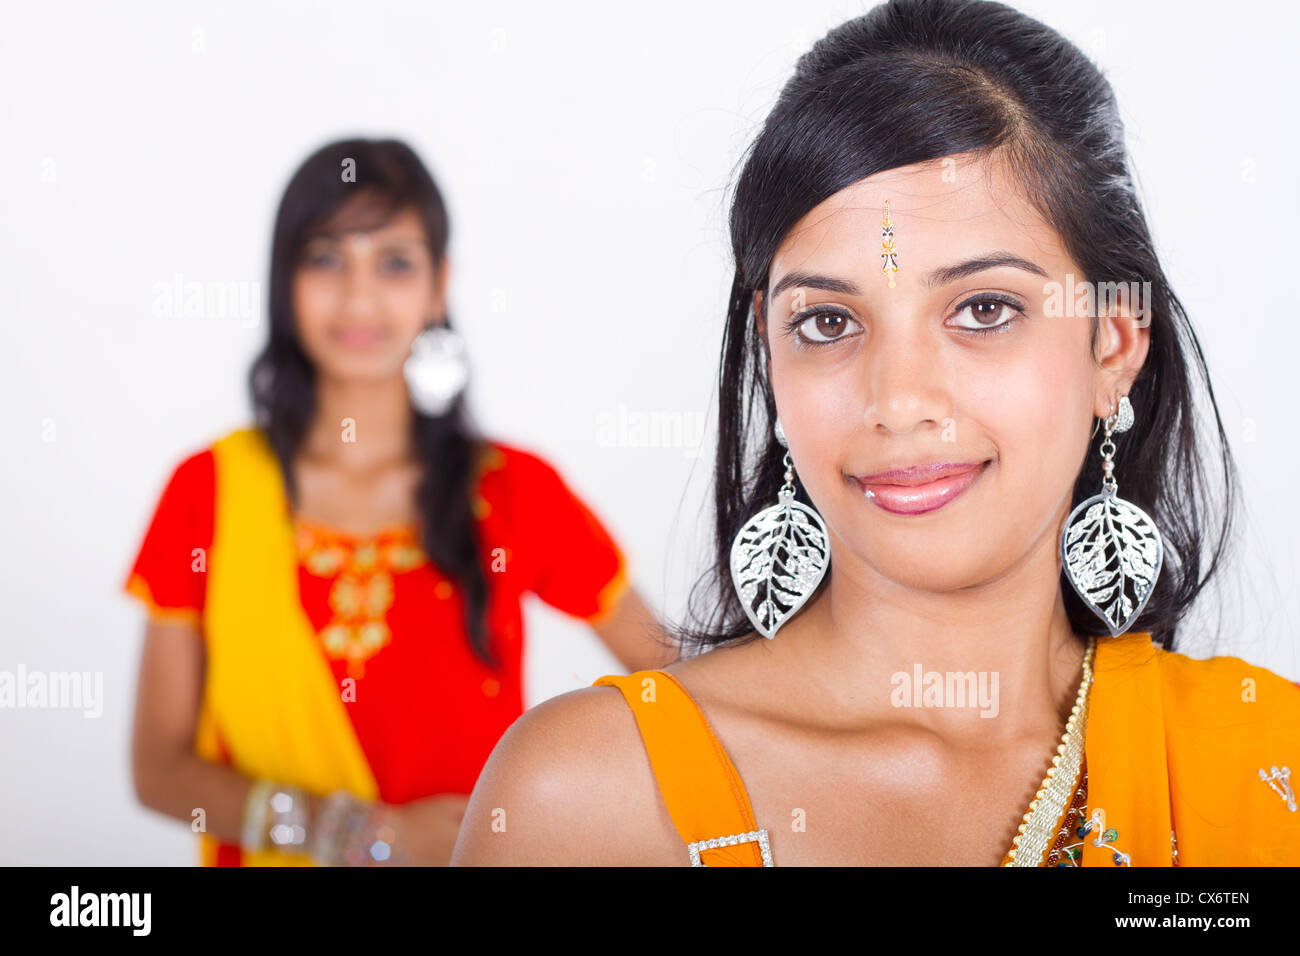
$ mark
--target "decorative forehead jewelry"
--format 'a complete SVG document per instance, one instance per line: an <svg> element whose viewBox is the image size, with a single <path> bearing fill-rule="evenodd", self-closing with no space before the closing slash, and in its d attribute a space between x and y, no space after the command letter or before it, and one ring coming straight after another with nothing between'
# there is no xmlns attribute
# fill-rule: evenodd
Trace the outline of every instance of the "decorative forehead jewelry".
<svg viewBox="0 0 1300 956"><path fill-rule="evenodd" d="M1268 776L1261 767L1258 772L1261 779L1285 801L1288 809L1293 812L1297 811L1297 806L1294 793L1289 782L1290 769L1284 765L1280 770L1277 766L1272 766Z"/></svg>
<svg viewBox="0 0 1300 956"><path fill-rule="evenodd" d="M1163 557L1163 538L1151 517L1137 506L1119 497L1113 471L1114 444L1111 435L1131 428L1135 416L1127 396L1120 397L1118 409L1104 420L1105 437L1099 449L1103 462L1103 491L1077 505L1070 514L1061 533L1060 550L1064 573L1083 602L1104 621L1112 637L1125 633L1147 604L1159 574Z"/></svg>
<svg viewBox="0 0 1300 956"><path fill-rule="evenodd" d="M889 200L885 201L881 235L882 245L882 252L881 257L883 261L882 272L888 275L889 279L888 285L891 289L895 287L894 274L898 272L892 222L889 212Z"/></svg>
<svg viewBox="0 0 1300 956"><path fill-rule="evenodd" d="M827 528L816 511L795 500L794 467L784 432L777 419L773 431L779 443L786 448L784 483L778 493L778 502L760 511L747 521L733 539L730 554L731 577L744 611L757 632L770 640L779 628L803 606L821 582L829 563L830 555Z"/></svg>

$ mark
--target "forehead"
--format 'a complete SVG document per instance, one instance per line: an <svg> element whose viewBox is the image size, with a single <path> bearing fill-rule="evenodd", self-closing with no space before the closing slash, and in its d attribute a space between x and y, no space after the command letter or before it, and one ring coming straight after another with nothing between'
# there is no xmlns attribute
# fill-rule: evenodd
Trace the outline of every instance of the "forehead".
<svg viewBox="0 0 1300 956"><path fill-rule="evenodd" d="M348 201L325 223L318 229L312 231L312 238L327 240L341 240L345 237L361 243L400 240L423 241L424 227L422 218L414 208L407 206L391 211L367 196L362 195Z"/></svg>
<svg viewBox="0 0 1300 956"><path fill-rule="evenodd" d="M968 154L958 154L941 159L888 170L855 182L824 200L801 218L782 241L774 257L769 274L769 289L787 272L797 271L850 277L882 272L882 232L886 200L893 233L898 283L922 283L930 271L982 253L1006 251L1038 263L1052 274L1070 271L1070 260L1059 235L1028 199L1021 184L1002 161Z"/></svg>

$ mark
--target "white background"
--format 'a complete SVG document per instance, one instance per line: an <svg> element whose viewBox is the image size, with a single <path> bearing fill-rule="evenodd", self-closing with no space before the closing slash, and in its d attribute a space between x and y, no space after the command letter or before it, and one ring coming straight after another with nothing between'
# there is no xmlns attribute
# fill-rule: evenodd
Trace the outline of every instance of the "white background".
<svg viewBox="0 0 1300 956"><path fill-rule="evenodd" d="M6 346L0 353L4 438L0 669L103 672L105 705L97 721L70 710L0 710L0 863L193 863L196 843L184 825L140 808L131 791L128 749L143 614L119 589L166 476L180 459L247 420L246 370L267 329L234 318L156 318L151 310L157 282L265 282L273 211L290 173L320 143L351 135L403 137L424 157L448 198L453 225L453 308L474 357L473 408L489 433L547 456L608 524L630 555L637 586L673 617L704 557L715 375L730 272L724 196L740 157L801 51L869 3L659 1L641 12L606 3L180 3L8 5L0 31L0 307ZM1189 653L1231 653L1298 679L1296 357L1300 344L1294 286L1297 256L1296 7L1288 3L1169 2L1018 3L1083 47L1112 78L1123 110L1142 194L1166 269L1200 333L1245 486L1238 562L1185 631ZM618 666L585 629L534 602L527 610L529 703L588 683ZM663 415L686 427L671 447L631 447L631 432L609 448L597 426L618 413Z"/></svg>

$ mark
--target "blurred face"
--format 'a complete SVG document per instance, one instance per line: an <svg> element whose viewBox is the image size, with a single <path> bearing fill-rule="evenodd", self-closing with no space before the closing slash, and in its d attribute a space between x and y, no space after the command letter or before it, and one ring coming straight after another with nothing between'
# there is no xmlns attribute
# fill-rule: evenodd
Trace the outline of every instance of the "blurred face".
<svg viewBox="0 0 1300 956"><path fill-rule="evenodd" d="M444 319L446 261L436 266L429 251L422 221L415 209L403 209L381 226L365 231L350 231L313 238L306 243L293 280L294 309L300 343L322 379L350 383L376 382L400 376L413 339L428 323Z"/></svg>
<svg viewBox="0 0 1300 956"><path fill-rule="evenodd" d="M785 238L772 263L763 331L770 350L771 385L798 476L832 533L833 562L842 569L864 564L902 585L939 592L994 580L1033 550L1055 561L1055 541L1087 450L1095 415L1105 416L1111 399L1125 393L1145 354L1147 332L1120 318L1103 317L1097 359L1091 347L1091 315L1067 306L1063 317L1049 303L1046 283L1085 282L1060 241L998 165L961 156L953 163L920 164L884 172L847 187L810 211ZM882 267L882 221L888 199L897 266L892 289Z"/></svg>

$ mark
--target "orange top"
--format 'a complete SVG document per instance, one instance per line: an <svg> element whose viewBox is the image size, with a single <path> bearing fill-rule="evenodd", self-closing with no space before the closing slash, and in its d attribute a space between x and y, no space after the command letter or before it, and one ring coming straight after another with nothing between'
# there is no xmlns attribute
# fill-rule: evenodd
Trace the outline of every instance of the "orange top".
<svg viewBox="0 0 1300 956"><path fill-rule="evenodd" d="M676 678L664 671L644 670L625 676L605 675L593 683L618 687L632 708L659 787L680 837L685 844L750 833L758 829L742 780L698 705ZM714 848L701 848L701 862L709 866L763 866L760 847L755 841Z"/></svg>
<svg viewBox="0 0 1300 956"><path fill-rule="evenodd" d="M1148 633L1132 633L1113 638L1098 638L1085 741L1089 816L1100 811L1105 819L1101 830L1078 835L1080 865L1114 866L1119 852L1134 866L1207 865L1293 865L1300 857L1300 817L1286 772L1291 764L1300 765L1300 686L1264 668L1227 656L1198 660L1153 646ZM671 673L647 670L624 676L605 675L593 683L619 688L632 710L667 809L684 844L697 846L699 863L710 866L761 866L768 833L755 818L742 780L697 703ZM1260 774L1271 776L1277 770L1272 787Z"/></svg>

